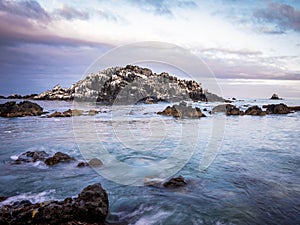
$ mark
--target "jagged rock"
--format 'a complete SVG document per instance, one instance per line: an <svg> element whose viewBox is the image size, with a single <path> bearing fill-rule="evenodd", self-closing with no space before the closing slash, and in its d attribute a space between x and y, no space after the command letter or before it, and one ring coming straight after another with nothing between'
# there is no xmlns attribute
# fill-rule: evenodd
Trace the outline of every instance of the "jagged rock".
<svg viewBox="0 0 300 225"><path fill-rule="evenodd" d="M29 162L44 161L49 155L44 151L28 151L24 153L23 153L20 155L18 157L14 162L16 164L20 164L26 162L26 163Z"/></svg>
<svg viewBox="0 0 300 225"><path fill-rule="evenodd" d="M74 158L66 154L61 152L58 152L54 154L54 156L48 158L44 161L46 165L51 166L57 164L61 162L68 162L76 159L74 159Z"/></svg>
<svg viewBox="0 0 300 225"><path fill-rule="evenodd" d="M195 118L206 117L201 111L199 107L192 108L192 106L186 106L188 105L184 102L180 102L179 105L174 105L171 107L169 106L162 111L157 113L157 114L162 115L177 117L182 118L188 117L189 118Z"/></svg>
<svg viewBox="0 0 300 225"><path fill-rule="evenodd" d="M37 104L29 101L23 101L17 104L15 101L11 101L13 102L7 102L3 104L0 104L0 116L5 117L14 117L33 116L37 116L42 114L44 109Z"/></svg>
<svg viewBox="0 0 300 225"><path fill-rule="evenodd" d="M282 98L279 98L279 97L275 92L271 97L270 99L273 100L282 100Z"/></svg>
<svg viewBox="0 0 300 225"><path fill-rule="evenodd" d="M245 111L245 115L262 116L266 115L266 112L262 110L259 106L252 106L250 107Z"/></svg>
<svg viewBox="0 0 300 225"><path fill-rule="evenodd" d="M89 165L93 167L99 167L103 165L103 164L101 160L97 158L95 158L91 159L88 163L88 165Z"/></svg>
<svg viewBox="0 0 300 225"><path fill-rule="evenodd" d="M63 201L51 201L33 204L29 201L25 201L17 202L11 205L5 205L0 208L0 224L10 224L14 225L33 224L83 224L94 223L104 225L108 212L109 205L107 193L102 187L100 183L88 186L81 191L77 198L67 198Z"/></svg>
<svg viewBox="0 0 300 225"><path fill-rule="evenodd" d="M46 91L33 97L33 99L38 100L66 100L64 101L72 100L74 99L75 87L73 84L70 88L62 88L59 84L55 86L50 90Z"/></svg>
<svg viewBox="0 0 300 225"><path fill-rule="evenodd" d="M21 95L17 94L14 94L10 95L6 98L9 99L21 99L24 97Z"/></svg>
<svg viewBox="0 0 300 225"><path fill-rule="evenodd" d="M183 178L185 177L180 176L178 177L172 178L166 182L164 183L163 184L164 187L169 188L173 188L185 186L187 183L187 181Z"/></svg>
<svg viewBox="0 0 300 225"><path fill-rule="evenodd" d="M292 110L286 105L282 103L278 104L274 104L264 105L263 108L266 108L266 113L269 114L287 114L291 112Z"/></svg>

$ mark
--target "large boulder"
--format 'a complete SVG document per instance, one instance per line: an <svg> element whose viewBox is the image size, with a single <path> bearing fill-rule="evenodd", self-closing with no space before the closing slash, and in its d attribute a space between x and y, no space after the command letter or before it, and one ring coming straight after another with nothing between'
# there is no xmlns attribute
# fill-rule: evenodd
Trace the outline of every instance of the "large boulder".
<svg viewBox="0 0 300 225"><path fill-rule="evenodd" d="M97 224L104 225L108 212L109 205L107 192L102 187L100 183L96 183L96 184L88 186L81 191L77 198L67 198L63 201L51 201L34 204L27 200L15 203L11 205L5 205L0 208L0 224L10 224L14 225L33 224L91 224Z"/></svg>
<svg viewBox="0 0 300 225"><path fill-rule="evenodd" d="M49 166L50 166L63 162L69 162L76 159L74 159L74 158L66 154L61 152L58 152L53 155L55 156L50 157L45 160L45 164Z"/></svg>
<svg viewBox="0 0 300 225"><path fill-rule="evenodd" d="M192 108L192 106L188 106L185 102L180 102L179 105L174 105L171 107L169 106L162 111L157 113L157 114L162 115L177 117L182 118L194 118L207 117L201 111L199 107Z"/></svg>
<svg viewBox="0 0 300 225"><path fill-rule="evenodd" d="M29 101L23 101L17 104L15 101L10 101L12 102L7 102L3 104L0 104L0 116L5 117L16 117L33 116L37 116L42 114L43 112L43 108L37 104Z"/></svg>
<svg viewBox="0 0 300 225"><path fill-rule="evenodd" d="M232 116L240 115L244 115L244 112L240 110L240 109L233 105L228 104L226 107L226 115L229 116L234 115Z"/></svg>
<svg viewBox="0 0 300 225"><path fill-rule="evenodd" d="M291 112L292 110L286 105L282 103L278 104L274 104L264 105L263 108L266 108L266 113L269 114L287 114Z"/></svg>
<svg viewBox="0 0 300 225"><path fill-rule="evenodd" d="M266 112L262 110L259 106L255 105L256 106L252 106L248 108L245 112L245 115L262 116L266 115Z"/></svg>

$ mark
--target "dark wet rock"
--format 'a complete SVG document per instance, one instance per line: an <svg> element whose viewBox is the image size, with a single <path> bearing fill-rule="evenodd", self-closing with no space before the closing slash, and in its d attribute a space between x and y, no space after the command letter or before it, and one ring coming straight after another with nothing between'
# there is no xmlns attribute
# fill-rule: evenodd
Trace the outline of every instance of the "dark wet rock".
<svg viewBox="0 0 300 225"><path fill-rule="evenodd" d="M14 94L10 95L6 98L9 99L21 99L24 97L21 95L17 94Z"/></svg>
<svg viewBox="0 0 300 225"><path fill-rule="evenodd" d="M17 202L11 205L5 205L0 208L0 224L13 224L17 225L30 224L94 224L92 223L104 225L108 212L109 205L107 193L102 187L100 183L87 186L78 196L77 198L67 198L63 201L51 201L34 204L28 201Z"/></svg>
<svg viewBox="0 0 300 225"><path fill-rule="evenodd" d="M275 92L271 97L270 99L273 100L283 100L283 99L279 97Z"/></svg>
<svg viewBox="0 0 300 225"><path fill-rule="evenodd" d="M0 196L0 202L2 202L6 200L7 199L9 198L5 196Z"/></svg>
<svg viewBox="0 0 300 225"><path fill-rule="evenodd" d="M172 178L166 182L164 183L163 184L164 187L168 188L172 188L181 187L187 185L187 181L183 178L185 177L180 176L178 177Z"/></svg>
<svg viewBox="0 0 300 225"><path fill-rule="evenodd" d="M24 153L23 153L20 155L18 157L14 162L16 164L26 163L30 162L43 161L49 156L45 151L28 151Z"/></svg>
<svg viewBox="0 0 300 225"><path fill-rule="evenodd" d="M16 117L33 116L37 116L42 114L44 109L37 104L29 101L23 101L17 104L15 101L10 101L12 102L7 102L3 104L0 104L0 116L5 117Z"/></svg>
<svg viewBox="0 0 300 225"><path fill-rule="evenodd" d="M245 115L262 116L266 115L266 112L262 110L259 106L255 105L256 106L252 106L248 108L245 112Z"/></svg>
<svg viewBox="0 0 300 225"><path fill-rule="evenodd" d="M0 99L6 99L6 97L1 95L0 94Z"/></svg>
<svg viewBox="0 0 300 225"><path fill-rule="evenodd" d="M50 157L45 160L45 164L49 166L50 166L63 162L69 162L76 159L74 159L74 158L66 154L61 152L58 152L53 155L55 156Z"/></svg>
<svg viewBox="0 0 300 225"><path fill-rule="evenodd" d="M87 163L91 166L94 167L100 167L104 164L103 163L100 159L96 158L94 158L92 159Z"/></svg>
<svg viewBox="0 0 300 225"><path fill-rule="evenodd" d="M88 167L89 165L89 163L85 162L79 162L77 165L77 167L80 167L78 168L83 167Z"/></svg>
<svg viewBox="0 0 300 225"><path fill-rule="evenodd" d="M188 106L186 102L180 102L179 105L174 105L171 107L169 106L162 111L157 113L157 114L162 115L171 116L181 118L194 118L207 117L201 111L199 107L192 108L192 106Z"/></svg>
<svg viewBox="0 0 300 225"><path fill-rule="evenodd" d="M291 111L300 111L300 106L288 106Z"/></svg>
<svg viewBox="0 0 300 225"><path fill-rule="evenodd" d="M266 108L266 113L269 114L287 114L291 112L292 110L286 105L282 103L278 104L274 104L264 105L263 108Z"/></svg>
<svg viewBox="0 0 300 225"><path fill-rule="evenodd" d="M240 109L233 105L228 104L226 107L226 115L228 116L235 115L233 116L238 115L244 115L244 112L240 110Z"/></svg>

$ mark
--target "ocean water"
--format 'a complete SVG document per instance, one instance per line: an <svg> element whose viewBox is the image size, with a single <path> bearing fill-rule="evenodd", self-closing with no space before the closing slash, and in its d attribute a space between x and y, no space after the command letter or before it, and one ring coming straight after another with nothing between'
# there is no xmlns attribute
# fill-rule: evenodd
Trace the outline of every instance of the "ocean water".
<svg viewBox="0 0 300 225"><path fill-rule="evenodd" d="M28 117L20 118L0 118L0 196L10 196L2 205L17 200L26 199L37 202L53 199L63 199L70 196L75 196L87 185L99 182L108 191L110 206L109 221L124 221L135 225L168 224L290 224L300 224L300 112L284 115L269 115L262 117L249 116L227 117L221 114L210 115L208 111L219 103L193 103L198 106L209 116L199 119L178 119L157 115L156 112L164 109L169 104L161 103L152 105L116 106L88 106L101 110L98 115L89 117L57 118ZM40 162L15 165L11 163L19 154L28 151L42 151L53 154L59 150L81 160L98 157L105 163L102 169L76 168L78 162L64 163L49 167ZM164 180L171 176L183 175L189 183L184 187L173 189L143 185L144 180ZM291 99L280 101L246 99L235 103L243 108L253 105L259 105L282 102L288 105L300 105L300 99ZM69 102L37 101L48 113L55 110L63 111L69 108L82 107ZM200 168L204 161L205 167Z"/></svg>

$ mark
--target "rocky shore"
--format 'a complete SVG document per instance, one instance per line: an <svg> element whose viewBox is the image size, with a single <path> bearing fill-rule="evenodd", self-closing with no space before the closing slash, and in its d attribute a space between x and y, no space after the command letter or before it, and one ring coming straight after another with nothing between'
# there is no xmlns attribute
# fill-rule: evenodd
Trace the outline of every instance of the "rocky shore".
<svg viewBox="0 0 300 225"><path fill-rule="evenodd" d="M11 204L2 206L0 209L0 224L20 225L27 224L75 224L97 224L102 225L106 224L106 220L108 213L109 205L107 192L102 187L100 183L95 183L97 184L90 185L83 189L81 193L77 197L73 198L69 197L62 201L49 201L33 204L29 201L25 200Z"/></svg>

